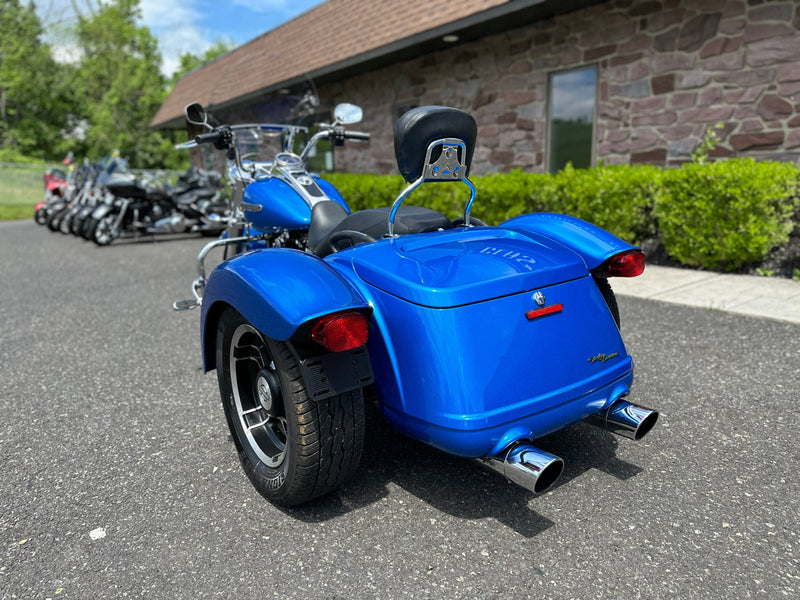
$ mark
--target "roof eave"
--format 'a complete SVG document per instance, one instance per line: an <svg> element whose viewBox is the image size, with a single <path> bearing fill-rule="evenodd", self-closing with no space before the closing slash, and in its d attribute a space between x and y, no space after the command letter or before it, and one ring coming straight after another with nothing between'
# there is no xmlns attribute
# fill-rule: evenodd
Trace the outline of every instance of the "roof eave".
<svg viewBox="0 0 800 600"><path fill-rule="evenodd" d="M603 2L607 0L511 0L506 3L449 23L362 53L317 69L305 75L318 83L332 76L355 70L371 70L398 60L403 60L402 55L411 49L427 45L442 48L450 45L441 39L448 34L459 34L459 43L503 31L505 25L519 26L525 23L546 18ZM279 82L214 105L213 109L224 109L238 105L298 83L304 76ZM162 122L157 122L158 112L149 125L155 129L183 128L184 124L182 115L172 117ZM512 15L516 16L511 24L508 19Z"/></svg>

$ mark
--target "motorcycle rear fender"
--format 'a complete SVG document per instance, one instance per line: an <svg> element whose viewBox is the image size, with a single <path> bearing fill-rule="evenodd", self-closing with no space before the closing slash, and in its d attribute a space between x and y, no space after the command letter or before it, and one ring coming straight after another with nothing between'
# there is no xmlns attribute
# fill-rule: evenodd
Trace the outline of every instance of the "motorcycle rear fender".
<svg viewBox="0 0 800 600"><path fill-rule="evenodd" d="M582 257L588 269L593 270L610 258L622 252L639 249L631 245L597 226L583 220L570 216L552 213L533 213L514 218L499 226L525 234L531 233L551 239L569 248Z"/></svg>
<svg viewBox="0 0 800 600"><path fill-rule="evenodd" d="M313 255L290 249L269 249L249 252L224 262L212 272L207 282L203 296L201 316L201 329L204 366L206 372L215 368L215 351L218 319L225 306L233 307L258 330L269 338L281 341L290 340L302 325L321 316L347 310L363 312L369 319L372 309L359 293L326 263Z"/></svg>

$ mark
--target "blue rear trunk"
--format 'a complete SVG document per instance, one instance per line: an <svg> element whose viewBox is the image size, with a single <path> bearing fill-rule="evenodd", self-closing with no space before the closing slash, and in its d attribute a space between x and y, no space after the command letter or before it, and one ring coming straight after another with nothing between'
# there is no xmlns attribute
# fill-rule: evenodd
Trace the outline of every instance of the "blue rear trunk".
<svg viewBox="0 0 800 600"><path fill-rule="evenodd" d="M479 228L407 236L357 247L330 257L327 261L350 280L375 309L369 347L375 376L375 388L388 421L397 429L451 453L471 457L494 455L514 440L540 437L598 411L629 390L633 366L608 308L581 257L556 242L497 228ZM531 319L526 314L541 307L533 298L537 291L545 296L544 306L563 305L561 312Z"/></svg>

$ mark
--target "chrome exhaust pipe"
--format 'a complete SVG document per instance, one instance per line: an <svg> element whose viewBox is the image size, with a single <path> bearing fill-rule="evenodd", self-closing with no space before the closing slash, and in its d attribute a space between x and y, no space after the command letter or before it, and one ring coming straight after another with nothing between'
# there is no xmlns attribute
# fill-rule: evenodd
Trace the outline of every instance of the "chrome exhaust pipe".
<svg viewBox="0 0 800 600"><path fill-rule="evenodd" d="M619 399L607 409L587 418L587 422L629 439L640 440L650 431L655 424L659 415L657 411L633 404L625 400Z"/></svg>
<svg viewBox="0 0 800 600"><path fill-rule="evenodd" d="M476 459L480 464L494 471L501 473L510 481L537 494L543 493L553 485L563 471L564 463L561 458L538 449L521 440L512 444L499 454L492 457Z"/></svg>

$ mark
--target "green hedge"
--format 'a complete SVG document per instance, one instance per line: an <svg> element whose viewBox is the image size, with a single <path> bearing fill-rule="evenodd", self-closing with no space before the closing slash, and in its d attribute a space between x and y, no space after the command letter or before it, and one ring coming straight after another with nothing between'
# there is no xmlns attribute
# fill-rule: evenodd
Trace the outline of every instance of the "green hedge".
<svg viewBox="0 0 800 600"><path fill-rule="evenodd" d="M758 162L749 158L712 163L706 165L688 164L676 171L664 171L662 181L666 192L654 206L662 241L668 253L683 264L718 270L733 270L745 265L762 261L774 247L785 244L796 224L793 218L800 205L797 192L800 181L800 170L792 163Z"/></svg>
<svg viewBox="0 0 800 600"><path fill-rule="evenodd" d="M533 212L555 212L569 214L592 222L625 239L637 242L656 232L651 205L662 191L658 184L660 171L652 166L610 167L595 169L574 169L570 166L555 175L523 172L518 170L507 173L471 177L477 191L477 199L470 214L494 226L521 214ZM342 193L353 210L359 210L390 205L406 185L400 176L389 176L331 173L324 176ZM434 183L417 188L408 199L409 203L435 209L453 218L462 214L469 195L467 186L442 183Z"/></svg>
<svg viewBox="0 0 800 600"><path fill-rule="evenodd" d="M685 264L713 269L733 270L747 264L763 260L772 248L785 243L794 224L793 216L800 206L797 189L800 179L800 170L794 164L735 159L706 165L688 164L678 169L662 169L648 165L602 167L591 169L573 169L570 165L555 175L514 171L508 173L471 177L479 194L470 214L490 224L499 224L512 217L531 212L554 212L572 215L591 222L634 244L659 233L669 255ZM390 205L405 186L401 176L387 176L332 173L325 176L343 195L354 210ZM412 193L407 202L435 209L453 218L463 213L469 190L463 185L432 184L423 186Z"/></svg>

